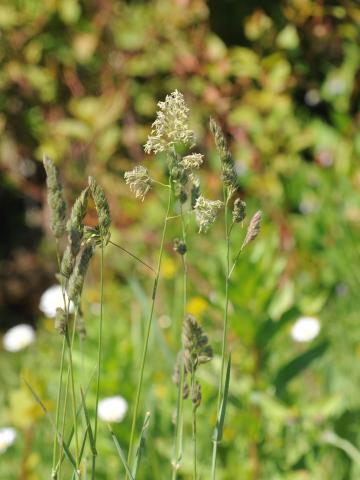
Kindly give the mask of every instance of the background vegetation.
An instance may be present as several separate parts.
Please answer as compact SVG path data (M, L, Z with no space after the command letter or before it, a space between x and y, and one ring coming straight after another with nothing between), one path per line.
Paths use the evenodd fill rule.
M0 7L0 205L2 225L0 252L0 326L3 331L15 323L33 323L37 329L37 342L18 354L0 350L0 427L10 425L19 431L15 444L0 456L0 480L49 478L52 432L21 380L25 376L40 391L50 410L54 408L61 343L51 320L42 316L38 308L41 292L54 283L55 255L48 223L41 155L46 151L61 168L69 201L79 193L89 173L97 176L107 191L113 216L112 238L151 263L158 248L164 198L152 193L142 205L129 195L122 173L144 159L143 146L156 112L156 103L176 87L183 92L192 111L193 126L206 157L205 179L209 196L215 199L219 190L219 166L208 129L208 116L215 116L226 130L237 165L243 196L252 212L261 207L265 218L261 236L240 263L231 287L231 349L233 353L232 385L219 466L222 479L354 480L360 477L360 366L359 282L360 156L359 102L360 98L360 7L356 1L316 1L156 0L150 1L80 0L1 0ZM181 233L176 221L167 240L158 304L146 373L146 397L143 408L152 412L142 479L169 478L172 431L171 419L176 399L176 388L170 383L181 319L181 264L172 249L172 239ZM114 248L106 253L103 396L121 394L132 406L142 339L142 320L147 310L151 279L147 271ZM190 233L190 290L188 310L200 318L217 353L220 348L224 266L221 221L208 237ZM205 479L211 453L210 440L216 407L216 380L221 360L216 359L202 370L203 403L199 411L200 468ZM91 371L96 342L98 257L90 271L85 294L90 306L85 313L88 333L83 352L84 367ZM123 471L104 423L99 425L99 479L121 478ZM300 315L314 315L321 323L321 334L311 343L297 343L289 336L292 325ZM113 428L126 447L131 415ZM190 442L186 444L182 478L190 478ZM160 179L164 168L161 158L145 160Z

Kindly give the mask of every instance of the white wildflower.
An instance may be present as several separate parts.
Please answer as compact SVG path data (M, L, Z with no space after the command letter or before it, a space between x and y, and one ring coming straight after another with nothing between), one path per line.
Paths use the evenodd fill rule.
M126 184L130 185L130 190L135 193L136 198L141 198L141 200L144 200L145 196L151 188L151 179L146 168L142 165L138 165L131 171L125 173L124 176Z
M6 427L4 428L0 428L0 454L4 453L15 441L16 437L16 430L10 427Z
M64 308L64 301L62 289L60 285L53 285L46 290L42 295L40 299L39 308L47 317L54 318L56 317L56 312L57 308ZM72 302L70 302L69 313L72 313L74 310L74 306ZM68 302L68 298L65 292L66 303Z
M321 327L320 323L318 319L313 317L304 317L299 318L294 324L291 330L291 335L294 340L298 342L309 342L313 340L319 334Z
M155 154L162 151L167 150L177 143L182 143L186 145L193 146L195 139L195 135L193 131L189 129L188 121L189 119L189 110L185 103L183 94L176 90L169 95L167 95L165 101L158 103L159 110L156 119L152 125L152 129L144 148L146 153L154 152Z
M125 416L127 412L128 408L128 404L126 400L121 396L114 396L108 397L103 399L99 401L98 410L98 417L107 422L121 422Z
M216 219L217 214L219 209L223 206L223 202L219 201L220 200L214 201L206 199L202 196L199 196L196 201L194 208L197 221L199 225L199 232L206 232L211 225Z
M197 169L202 165L203 161L204 155L197 153L193 153L182 158L181 163L184 169L187 170Z
M24 324L20 324L16 326L9 329L5 334L3 338L3 345L4 349L10 352L17 352L25 348L29 345L35 341L36 336L35 331L30 325Z

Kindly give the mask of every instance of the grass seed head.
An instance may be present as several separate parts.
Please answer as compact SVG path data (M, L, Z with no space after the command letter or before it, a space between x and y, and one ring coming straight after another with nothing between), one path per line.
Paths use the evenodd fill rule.
M65 231L65 223L67 207L64 198L63 189L58 170L50 158L44 155L43 162L47 177L47 193L48 201L51 211L51 229L55 237L58 239L62 237Z

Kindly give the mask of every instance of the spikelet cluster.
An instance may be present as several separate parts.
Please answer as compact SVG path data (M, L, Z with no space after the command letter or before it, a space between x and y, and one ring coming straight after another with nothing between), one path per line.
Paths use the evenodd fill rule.
M190 315L187 315L183 327L183 332L182 337L183 341L184 357L185 365L187 372L192 372L196 370L198 366L211 360L213 355L212 349L208 342L208 338L204 333L202 327L199 325L194 316Z
M63 276L68 279L70 276L75 264L76 258L80 250L84 231L84 219L86 215L88 203L88 188L84 189L76 200L72 208L69 220L68 221L66 227L68 234L68 244L64 252L61 263L60 271Z
M82 311L80 307L78 310L78 313L76 325L76 330L79 336L80 340L80 341L84 341L86 338L87 333L86 328L84 316Z
M47 193L48 201L51 211L51 229L54 235L57 239L61 238L65 232L66 204L64 198L62 183L61 183L58 170L50 158L44 155L43 162L47 177L46 179L47 185Z
M185 242L182 239L176 238L174 241L173 247L174 251L178 253L180 255L185 255L187 251L187 247Z
M129 186L131 191L135 193L135 197L139 198L143 201L146 195L151 187L152 181L150 177L147 169L141 165L137 165L133 170L129 171L124 174L125 181Z
M235 223L241 223L246 217L246 203L239 198L237 198L234 203L232 215L233 221Z
M236 191L237 187L237 175L235 169L235 165L232 156L230 152L224 135L220 127L212 117L210 120L210 129L214 137L215 142L218 153L220 158L221 164L221 174L223 183L229 190L230 195Z
M183 357L185 372L185 378L183 394L185 399L188 395L190 390L186 380L188 375L191 375L192 379L191 386L191 396L193 408L197 409L201 402L201 385L196 381L194 381L195 372L200 365L206 363L212 359L213 355L213 351L208 342L208 337L204 334L203 330L196 320L192 315L188 315L184 321L182 338L183 342ZM178 358L178 374L174 373L174 379L179 380L179 368L180 362Z
M213 200L209 200L200 195L197 199L194 206L195 214L196 218L199 228L199 232L207 232L210 226L215 222L219 209L223 207L223 202L218 200L214 201Z
M87 243L83 248L77 261L74 269L69 279L67 288L67 292L69 299L73 301L77 305L79 304L82 291L84 283L85 277L89 264L91 258L93 254L95 247L93 243Z
M260 231L261 222L262 218L262 213L259 209L253 216L250 221L245 238L242 245L242 249L249 243L254 240L255 240L258 235Z
M189 155L185 156L181 159L181 163L184 169L186 170L190 170L199 169L200 167L203 163L204 155L203 155L199 153L194 153Z
M67 325L67 316L64 310L63 309L58 307L56 310L55 323L55 328L58 333L62 335L64 335L66 331Z
M152 130L144 147L145 153L157 153L170 150L174 146L179 143L192 147L195 141L195 134L189 127L189 109L185 103L183 94L177 90L166 96L165 102L158 102L159 109L157 113L157 117L152 126Z
M101 239L102 245L106 246L110 238L110 232L111 218L109 205L104 192L103 188L97 182L94 177L90 176L88 182L91 193L95 206L97 212L98 220L99 231Z

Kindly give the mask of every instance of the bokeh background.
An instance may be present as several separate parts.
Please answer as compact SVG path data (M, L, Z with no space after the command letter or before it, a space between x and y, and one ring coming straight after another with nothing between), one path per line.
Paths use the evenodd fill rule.
M15 324L26 323L36 328L36 341L16 354L0 347L0 427L14 427L18 436L10 447L0 446L0 480L50 478L52 432L24 384L24 377L34 385L53 412L61 344L52 322L39 308L40 295L56 282L56 251L49 229L42 155L45 151L60 167L69 204L86 184L88 174L95 175L107 190L113 218L112 238L150 263L156 259L164 208L162 191L151 192L143 204L134 199L124 183L123 174L137 163L144 163L158 179L166 172L163 159L145 158L143 147L159 101L176 88L182 91L191 110L191 123L197 134L200 151L207 156L202 178L208 197L220 197L219 165L207 124L210 114L224 126L236 162L242 194L250 213L261 207L265 215L261 236L241 260L231 287L230 347L233 353L232 383L223 444L220 449L219 479L355 480L360 478L360 323L359 319L360 121L360 7L357 1L175 0L132 1L116 0L1 0L0 5L0 328L3 334ZM111 246L106 251L104 350L102 396L121 395L129 402L129 412L114 429L126 449L141 347L143 321L147 311L152 280L147 270ZM180 226L174 220L167 239L158 304L147 365L143 410L151 410L152 417L142 479L169 479L176 388L170 382L178 344L181 321L181 264L172 249L172 239L180 233ZM216 352L220 351L225 259L222 224L220 220L208 235L198 235L195 226L190 230L189 309L205 327ZM220 361L217 356L202 372L203 403L199 411L199 443L202 478L209 478L211 435L215 418L216 384ZM75 360L91 373L94 361L98 315L99 260L95 257L87 282L84 307L88 335ZM100 423L98 480L120 478L124 473L104 423ZM301 316L315 317L321 328L315 339L300 342L292 335L294 324ZM190 422L186 427L185 455L180 478L191 478Z

